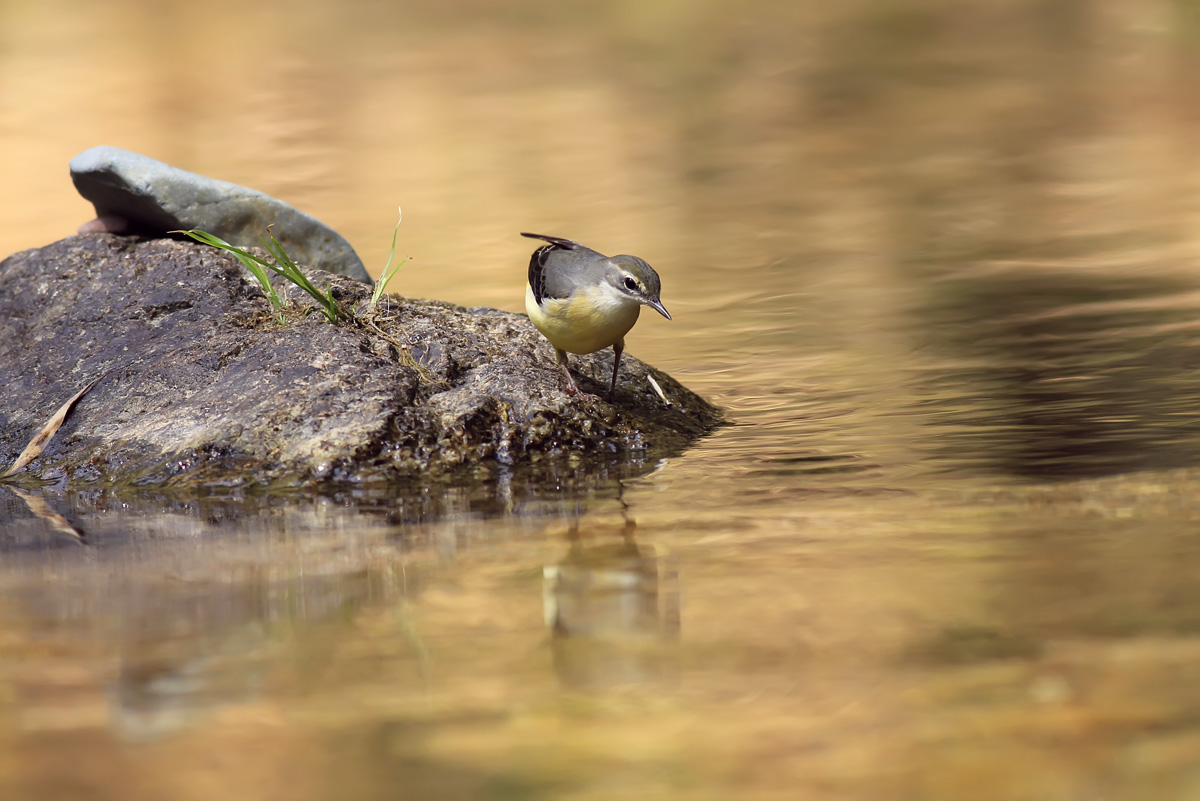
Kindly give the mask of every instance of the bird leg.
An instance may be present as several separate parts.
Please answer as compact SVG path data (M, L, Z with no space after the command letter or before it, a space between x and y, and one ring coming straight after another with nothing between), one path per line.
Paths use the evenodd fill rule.
M610 400L614 397L618 374L619 367L624 347L624 342L623 338L613 345L614 355L614 362L611 382L608 397Z
M568 363L568 357L565 351L556 348L555 353L557 362L562 368L568 382L569 390L572 395L579 396L584 394L579 388L571 374Z

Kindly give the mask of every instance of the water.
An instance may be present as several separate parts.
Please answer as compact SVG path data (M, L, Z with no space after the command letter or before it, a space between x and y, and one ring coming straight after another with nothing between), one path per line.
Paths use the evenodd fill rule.
M442 798L1167 799L1200 798L1200 542L1193 523L1200 513L1200 313L1192 136L1194 21L1168 3L784 3L493 4L464 0L432 10L407 4L209 5L210 25L180 5L12 3L0 10L0 153L7 185L2 253L62 238L89 214L66 180L66 161L90 145L112 143L276 194L342 230L378 272L401 203L401 293L520 310L530 229L644 257L660 271L673 321L644 318L628 348L728 409L733 424L666 462L582 467L550 478L497 470L474 486L344 487L300 497L208 497L73 490L0 497L0 798Z

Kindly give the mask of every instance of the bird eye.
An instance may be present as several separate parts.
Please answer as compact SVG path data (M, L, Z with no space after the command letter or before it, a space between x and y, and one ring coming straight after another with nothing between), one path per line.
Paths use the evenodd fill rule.
M638 290L638 285L636 281L633 277L626 276L623 283L626 288L630 290Z

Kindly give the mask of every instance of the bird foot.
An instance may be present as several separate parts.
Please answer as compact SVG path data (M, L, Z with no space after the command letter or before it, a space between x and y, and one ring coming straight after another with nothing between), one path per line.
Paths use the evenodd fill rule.
M594 394L586 392L579 388L573 380L568 382L566 389L567 393L574 398L578 399L585 402L590 402L607 401L609 397Z
M563 374L567 381L567 390L570 395L577 397L586 397L586 393L583 393L576 382L569 369L565 364L561 364Z
M601 396L583 391L577 385L569 384L567 388L568 394L575 398L585 401L595 401L604 399Z
M585 392L581 390L570 371L563 365L563 373L567 380L567 390L568 394L583 401L592 402L610 402L615 394L611 388L603 396Z

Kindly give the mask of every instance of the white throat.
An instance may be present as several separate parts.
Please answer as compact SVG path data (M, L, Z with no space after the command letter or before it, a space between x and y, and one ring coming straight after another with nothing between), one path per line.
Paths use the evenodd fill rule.
M638 301L606 281L600 284L600 290L596 299L597 305L603 305L615 311L632 307L637 307L643 305Z

